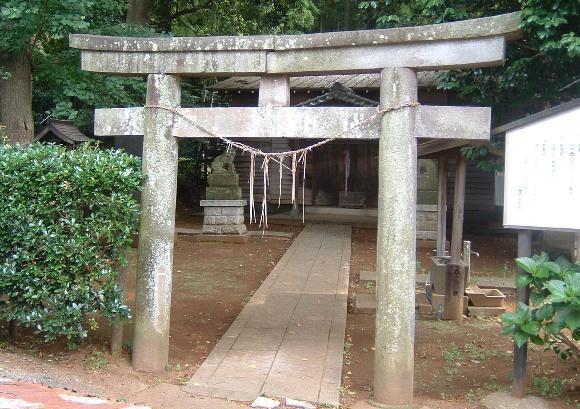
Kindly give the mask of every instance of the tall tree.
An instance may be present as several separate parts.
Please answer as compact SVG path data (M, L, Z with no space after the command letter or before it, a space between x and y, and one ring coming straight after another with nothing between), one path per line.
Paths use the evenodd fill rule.
M4 71L4 78L0 78L0 125L5 127L4 132L8 139L9 144L18 142L26 144L31 142L34 134L34 128L32 108L32 82L31 53L27 50L20 50L18 51L6 52L0 53L0 61L2 61Z
M87 8L92 5L93 0L51 0L37 1L15 0L5 0L0 7L0 70L4 71L0 84L0 124L6 127L9 142L30 143L34 134L32 107L32 76L35 52L43 53L42 44L47 38L61 38L66 36L69 31L77 31L86 28L87 24L84 18L87 13Z
M149 23L150 17L154 4L154 0L129 0L128 8L127 13L126 22L132 24L140 24L144 25Z

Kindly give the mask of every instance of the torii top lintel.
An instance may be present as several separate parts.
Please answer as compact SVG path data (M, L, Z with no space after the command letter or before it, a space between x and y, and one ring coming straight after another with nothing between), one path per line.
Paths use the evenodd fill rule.
M491 66L503 63L506 41L521 36L519 13L513 13L496 16L441 24L402 28L296 35L137 38L98 36L79 34L70 34L70 47L81 49L82 69L97 72L134 75L162 73L189 76L217 76L244 75L289 74L296 76L335 73L363 73L378 72L387 67L409 67L419 71Z

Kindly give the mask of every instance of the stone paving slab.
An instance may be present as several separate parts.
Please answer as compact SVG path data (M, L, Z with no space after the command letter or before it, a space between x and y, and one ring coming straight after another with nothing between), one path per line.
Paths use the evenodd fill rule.
M343 350L347 311L348 283L350 270L351 230L350 226L308 224L299 235L195 374L183 390L197 395L226 398L233 400L251 401L261 394L273 397L298 399L316 403L338 405L343 359Z

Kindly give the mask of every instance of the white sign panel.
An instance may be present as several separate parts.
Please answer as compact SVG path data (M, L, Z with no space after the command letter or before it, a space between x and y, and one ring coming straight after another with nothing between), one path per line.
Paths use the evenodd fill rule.
M504 185L504 227L546 230L580 230L580 106L506 132L505 187Z

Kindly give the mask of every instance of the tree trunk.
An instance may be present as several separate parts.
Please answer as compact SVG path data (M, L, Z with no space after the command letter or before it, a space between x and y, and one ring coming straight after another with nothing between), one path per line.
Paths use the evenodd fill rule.
M351 30L351 21L352 17L351 4L351 0L343 0L343 30L346 31Z
M5 53L0 55L1 67L11 75L8 79L0 79L0 125L5 126L5 132L8 138L8 143L15 143L28 144L32 142L34 135L34 126L32 108L32 74L30 57L28 53L22 52L23 53L11 54Z
M156 9L156 13L158 20L158 29L165 32L170 32L172 28L172 21L173 21L172 17L173 1L171 0L162 0L158 2L158 6Z
M153 6L154 0L130 0L129 3L126 20L127 23L138 24L149 24L150 17Z

